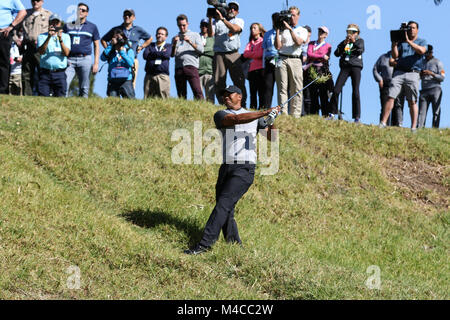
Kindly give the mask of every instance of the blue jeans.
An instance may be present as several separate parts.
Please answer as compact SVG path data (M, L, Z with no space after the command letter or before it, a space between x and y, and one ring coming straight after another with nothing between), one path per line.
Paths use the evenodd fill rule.
M92 55L87 55L89 56L71 57L68 58L68 68L66 69L67 83L67 89L66 96L68 96L69 90L70 85L76 73L79 81L79 96L84 98L88 98L90 85L90 78L89 80L92 64Z
M132 80L119 81L115 80L109 80L107 90L107 96L112 97L119 97L133 99L135 98L135 91L134 89Z

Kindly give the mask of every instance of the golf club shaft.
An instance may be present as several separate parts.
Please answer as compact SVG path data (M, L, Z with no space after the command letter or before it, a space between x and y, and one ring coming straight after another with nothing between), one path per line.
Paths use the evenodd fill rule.
M297 92L284 103L280 106L283 107L286 105L294 98L304 90L314 83L318 80L320 79L318 78L317 78L311 82L307 85Z

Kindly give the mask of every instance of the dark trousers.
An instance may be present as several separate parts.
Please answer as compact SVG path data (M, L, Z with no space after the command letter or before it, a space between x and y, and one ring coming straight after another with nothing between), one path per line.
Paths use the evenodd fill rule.
M119 97L133 99L135 98L135 91L133 85L133 81L131 80L121 80L123 81L115 80L110 80L108 83L107 92L107 96L112 97Z
M191 66L187 66L182 68L177 68L175 71L175 78L178 97L186 99L187 97L187 83L188 81L192 91L193 95L196 100L200 100L204 99L199 77L198 68Z
M48 97L51 93L53 97L65 97L66 93L67 84L66 79L66 75L64 71L54 72L44 69L40 70L38 87L39 95Z
M236 222L234 217L236 204L247 191L254 181L255 165L247 164L223 164L220 168L216 188L216 205L209 218L205 227L203 237L199 244L206 247L211 247L217 240L222 229L226 241L232 243L241 243Z
M312 101L311 90L311 86L307 87L306 87L309 83L309 77L304 75L306 74L304 71L303 84L303 101L302 116L306 116L312 114Z
M352 119L360 119L361 113L360 93L361 69L360 67L345 67L342 68L336 81L333 93L330 104L330 113L337 114L338 112L338 99L346 82L349 77L351 77L352 83Z
M329 92L333 92L333 80L329 79L326 83L316 84L311 85L310 89L311 101L311 114L319 114L319 110L321 110L321 115L325 116L332 112L330 110Z
M265 63L264 76L264 87L265 89L264 98L263 105L262 103L263 108L270 108L272 105L273 94L274 90L275 80L275 67L276 66L271 63L269 58Z
M419 106L418 127L425 127L427 114L430 102L432 106L433 117L432 115L432 128L439 128L440 122L442 91L441 87L434 87L434 88L423 90L421 91L419 101Z
M260 70L255 70L248 73L248 78L250 90L250 107L257 109L263 108L264 104L265 81L263 75L263 69L258 69ZM259 104L257 103L259 99Z
M12 41L12 33L10 33L8 37L4 37L3 34L0 34L0 94L8 94L9 90L10 65L10 52Z
M27 44L27 50L23 53L22 70L22 81L23 95L30 96L34 94L37 85L36 80L38 74L40 70L40 56L36 48L33 44Z

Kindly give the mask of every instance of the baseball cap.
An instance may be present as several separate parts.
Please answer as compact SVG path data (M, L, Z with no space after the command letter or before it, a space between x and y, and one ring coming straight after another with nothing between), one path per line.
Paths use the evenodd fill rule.
M329 34L329 29L325 26L321 26L317 29L322 30L328 34Z
M230 1L228 4L229 7L231 4L235 4L238 8L239 10L239 3L236 1Z
M240 95L242 95L242 93L241 89L236 86L232 85L231 85L227 87L221 91L221 96L222 96L226 93L236 93Z
M59 15L55 13L54 13L49 17L49 21L57 20L61 22L63 21Z
M135 16L135 11L133 9L127 8L129 9L125 9L123 13L129 12L130 13L134 16Z

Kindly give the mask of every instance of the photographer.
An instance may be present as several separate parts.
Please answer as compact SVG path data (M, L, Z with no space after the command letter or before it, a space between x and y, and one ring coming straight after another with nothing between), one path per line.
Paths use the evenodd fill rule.
M329 119L334 119L334 115L338 113L338 99L348 78L351 77L352 83L352 117L356 124L360 122L361 107L359 90L361 78L361 71L363 68L363 64L362 55L365 49L364 45L364 41L360 36L360 28L355 24L350 24L347 28L347 37L338 46L334 53L336 57L340 57L340 70L330 102Z
M12 32L17 25L22 22L22 21L26 15L26 10L20 0L5 0L1 1L0 10L0 94L7 94L9 88L10 66L10 52L12 41ZM12 16L17 13L17 17Z
M53 97L64 97L66 94L67 84L65 71L68 65L68 61L67 57L69 56L71 47L71 40L69 34L63 33L62 20L57 14L52 14L49 19L49 31L38 36L38 51L41 56L38 89L40 96L50 96L51 92Z
M300 16L300 10L296 7L288 8L291 16L289 24L283 20L284 30L281 30L279 25L276 26L275 47L279 52L279 60L276 66L276 79L278 90L278 104L280 105L289 99L288 92L289 87L289 95L292 96L303 88L302 45L308 40L308 31L301 26L297 26ZM300 118L302 113L303 99L303 94L299 93L292 101L291 106L291 114L296 118ZM288 114L288 107L286 106L282 109L283 114Z
M231 0L228 4L227 17L225 17L216 9L217 17L214 31L215 41L214 50L213 71L216 96L219 103L223 105L224 101L221 91L225 89L226 85L227 72L229 72L232 80L235 86L239 87L242 93L242 98L241 105L245 108L246 104L247 94L245 86L245 79L242 67L241 55L238 51L240 48L240 36L244 27L244 20L236 17L239 13L239 3ZM213 29L212 17L209 17L209 30Z
M420 73L423 68L423 56L427 50L427 45L426 41L418 37L419 26L417 22L411 21L407 24L407 30L404 30L406 41L401 43L392 41L392 59L397 60L392 80L389 89L389 98L385 106L383 116L379 126L381 128L385 128L389 116L394 106L394 101L403 89L409 104L411 119L411 127L413 132L416 132L418 113L418 109L417 105L420 77Z
M172 39L172 57L175 57L175 78L178 97L186 99L187 97L187 86L186 81L189 82L195 99L202 100L203 96L198 69L199 65L199 57L204 51L203 43L199 34L191 31L188 29L189 25L188 19L186 15L182 14L176 18L179 30L179 34Z
M425 57L426 59L426 63L424 69L421 73L422 83L422 89L420 93L419 106L418 126L421 128L425 127L426 117L430 102L432 105L432 110L433 114L432 119L432 128L439 128L441 108L440 107L442 96L441 82L443 82L445 78L445 73L443 63L438 59L433 56L433 46L428 44L428 49Z
M111 97L135 98L135 93L132 81L133 79L133 68L135 56L134 51L128 45L128 40L124 33L121 29L114 29L110 43L101 55L101 61L107 61L109 65L108 72L108 80L107 95Z

